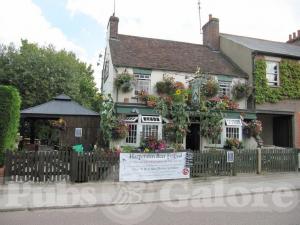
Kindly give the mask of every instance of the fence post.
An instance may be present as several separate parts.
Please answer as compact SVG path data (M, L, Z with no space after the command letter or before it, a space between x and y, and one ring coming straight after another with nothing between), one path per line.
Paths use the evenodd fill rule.
M262 159L261 152L261 148L258 148L257 151L257 174L261 174L262 170Z
M72 151L70 155L71 159L70 158L71 163L70 168L70 181L72 182L76 182L76 181L78 177L78 153L77 153L73 151Z

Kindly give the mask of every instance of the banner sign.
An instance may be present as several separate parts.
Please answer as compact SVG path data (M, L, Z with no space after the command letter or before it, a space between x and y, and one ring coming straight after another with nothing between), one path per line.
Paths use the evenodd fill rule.
M180 152L176 153L120 153L119 181L147 181L158 180L175 179L190 178L190 169L186 165L186 152Z

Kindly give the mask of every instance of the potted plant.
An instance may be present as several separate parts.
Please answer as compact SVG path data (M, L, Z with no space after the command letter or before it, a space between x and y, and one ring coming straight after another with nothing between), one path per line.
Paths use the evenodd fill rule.
M227 138L224 146L225 149L229 149L233 150L242 148L242 144L241 143L238 139L234 138L229 138L228 140Z
M121 74L118 75L115 79L115 86L119 89L120 89L125 93L131 92L133 90L134 82L134 76L130 74L125 71Z
M202 85L201 91L205 97L210 98L215 97L218 93L219 89L219 85L217 81L213 78L211 77L209 78L208 78L206 82Z
M113 139L118 140L126 138L128 135L128 127L126 123L121 119L119 119L116 124L112 130L113 136L112 134Z
M235 83L232 88L231 93L234 99L236 100L240 100L244 98L249 97L251 93L251 87L247 84L249 83L243 83L239 81L240 82Z
M143 91L139 91L138 94L138 99L141 101L146 103L148 98L148 93L147 92L142 90Z
M151 107L155 107L157 103L157 97L153 95L148 95L147 98L147 102L146 100L147 106Z
M261 134L262 130L262 125L261 121L257 120L252 120L252 121L248 123L248 126L250 130L250 135L254 137L255 137Z

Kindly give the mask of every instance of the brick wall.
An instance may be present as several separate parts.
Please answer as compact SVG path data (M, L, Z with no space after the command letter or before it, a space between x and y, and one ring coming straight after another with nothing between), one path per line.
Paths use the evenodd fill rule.
M209 17L209 21L204 25L202 29L203 31L203 43L204 45L209 47L213 50L218 50L220 49L220 45L219 26L219 19L215 18L214 19L210 13Z
M296 112L295 115L295 129L294 127L295 133L295 139L294 137L295 142L295 146L296 148L300 148L300 112Z

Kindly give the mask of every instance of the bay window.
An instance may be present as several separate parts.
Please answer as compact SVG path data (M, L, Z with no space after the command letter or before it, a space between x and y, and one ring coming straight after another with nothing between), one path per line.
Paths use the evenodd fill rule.
M240 119L225 119L225 138L228 139L238 139L236 140L242 141L242 124Z
M124 120L128 127L128 135L123 143L127 145L138 146L140 145L141 141L150 137L155 137L153 138L161 139L162 137L162 120L160 116L147 116L137 115L135 116L127 116L125 120Z

